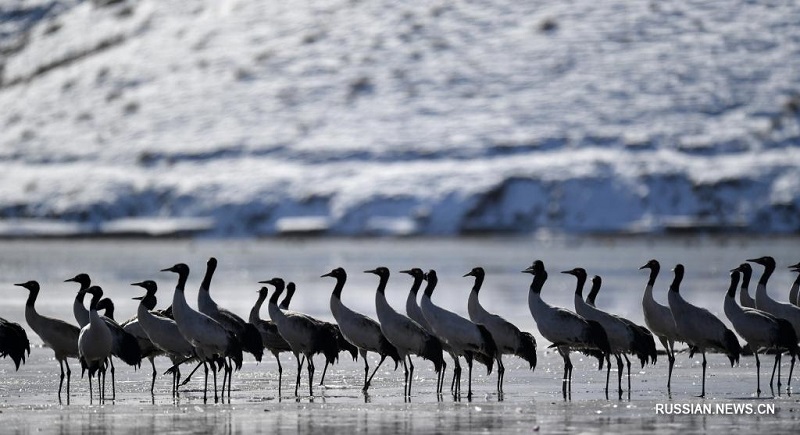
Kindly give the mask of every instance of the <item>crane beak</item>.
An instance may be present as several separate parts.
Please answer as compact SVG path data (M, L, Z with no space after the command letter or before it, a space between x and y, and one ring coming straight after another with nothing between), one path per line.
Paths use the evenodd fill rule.
M320 276L321 277L330 277L334 276L332 275L333 271L329 272Z
M377 274L377 269L374 269L370 270L365 270L364 273L368 273Z
M134 297L131 299L136 300L141 300L145 297L140 296L138 297Z

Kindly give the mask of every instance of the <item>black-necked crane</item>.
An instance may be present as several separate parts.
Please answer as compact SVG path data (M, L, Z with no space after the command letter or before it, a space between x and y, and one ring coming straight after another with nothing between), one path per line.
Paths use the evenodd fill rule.
M105 362L111 357L112 343L112 334L104 320L97 314L97 305L103 294L102 288L96 286L91 286L85 292L92 295L89 310L89 321L80 331L78 340L79 358L82 366L88 371L90 402L92 401L92 393L91 378L98 372L98 396L101 403L104 399L104 385L101 389L100 376L105 377Z
M237 338L216 321L204 314L191 308L188 304L185 297L185 286L189 273L189 268L186 264L180 263L169 268L161 270L178 274L178 282L175 289L172 306L174 318L180 332L189 343L194 347L196 355L204 362L205 381L204 388L204 401L207 401L208 366L210 363L214 381L215 402L218 402L215 361L222 357L222 363L225 375L229 375L233 370L224 358L230 357L239 369L242 365L242 349Z
M626 325L633 337L628 352L634 354L639 359L642 369L649 362L654 364L657 360L657 352L654 338L651 332L643 327L625 318L611 313L606 313ZM590 291L586 298L585 303L589 306L596 309L595 300L602 286L602 277L595 275L592 279L592 286ZM631 363L626 353L621 353L626 362L628 385L628 395L630 396L631 385L630 384L630 371ZM586 317L591 319L591 316Z
M640 351L637 355L640 361L642 369L648 363L655 364L657 361L657 351L654 337L652 333L645 327L637 324L623 317L612 314L631 327L636 337L636 341L641 344ZM592 279L592 287L589 294L586 299L587 304L596 308L595 302L596 298L602 286L602 277L595 275Z
M29 296L26 303L25 314L26 321L33 331L41 338L45 345L54 351L56 360L59 362L61 370L58 396L60 401L65 373L64 369L66 365L67 390L67 400L69 404L69 398L71 371L68 364L67 358L79 358L78 339L80 332L79 328L61 320L40 315L35 308L35 303L41 288L37 281L27 281L29 282L14 284L29 290Z
M375 297L376 310L380 324L380 328L386 338L397 350L404 363L404 396L410 397L413 378L414 365L411 356L416 355L433 362L435 372L437 376L437 389L439 376L444 362L441 341L411 319L395 311L389 304L385 296L385 291L390 274L389 268L379 267L365 272L375 274L380 278Z
M413 278L412 285L409 291L406 302L406 315L420 325L428 332L433 334L433 330L425 318L417 301L417 296L422 284L425 280L425 274L423 270L419 268L413 268L406 270L401 270L400 273L408 274ZM448 353L454 361L454 371L453 378L451 382L451 392L454 392L456 378L460 378L461 367L460 366L459 358L449 347L446 343L440 341L444 352ZM446 363L443 363L442 370L437 381L437 393L441 393L443 387L446 368Z
M523 332L517 327L498 315L490 313L482 306L479 300L479 293L485 279L485 270L481 267L475 267L463 277L474 277L475 281L468 299L468 313L471 321L476 324L482 324L489 330L496 344L498 353L498 378L497 387L498 393L503 393L503 382L505 369L502 363L502 354L508 354L515 355L527 361L531 370L535 369L537 363L536 346L535 338L529 333Z
M338 353L344 352L348 352L355 362L359 354L359 349L345 339L338 325L334 323L325 321L321 321L331 332L336 338L336 344L338 347L337 355L334 359L332 354L325 354L322 348L319 353L323 353L325 357L325 364L320 379L320 386L324 385L324 381L328 367L338 361ZM280 303L279 308L283 310L288 310L293 296L296 290L296 286L294 282L288 282L286 285L286 295Z
M739 294L740 303L742 307L756 309L756 303L754 298L750 296L748 287L750 283L752 274L752 267L747 263L742 263L737 270L738 270L742 273L741 282L741 286Z
M257 362L261 361L264 349L260 334L256 328L231 311L221 307L212 299L210 292L212 278L217 266L217 258L211 257L207 262L206 272L200 286L198 294L198 310L215 320L228 330L234 334L240 342L243 351L250 353L253 355ZM230 397L230 382L228 386Z
M30 356L30 344L26 332L19 324L0 318L0 358L9 357L13 360L17 371L22 363L26 361L26 354Z
M150 393L154 394L154 386L157 373L155 365L155 358L164 353L154 345L138 322L137 315L121 323L117 322L114 317L115 311L115 306L113 302L110 298L102 298L97 305L97 311L103 310L102 318L104 317L118 324L127 333L135 338L140 349L142 358L147 358L151 363L152 370L151 377L151 386ZM155 301L154 304L150 309L155 308Z
M453 312L444 309L434 304L431 299L433 293L438 283L438 277L435 270L429 270L425 276L427 283L420 303L420 307L425 318L431 327L434 335L441 341L446 343L454 354L465 358L468 368L468 400L472 398L471 381L473 358L487 366L487 374L491 374L492 366L495 361L500 362L496 343L489 330L485 325L477 324ZM455 394L460 394L460 380L458 381Z
M760 395L760 361L758 355L759 349L777 349L770 385L772 389L775 372L775 368L779 365L781 352L785 349L793 356L799 353L797 336L791 324L786 320L777 318L763 311L752 308L742 307L735 302L735 294L739 279L739 268L731 271L731 282L724 299L724 312L736 331L749 345L755 357L757 372L757 394Z
M270 320L265 320L260 317L260 310L268 295L268 287L262 287L258 292L259 295L255 304L250 311L249 322L254 325L261 335L261 339L264 347L274 355L278 364L279 380L279 391L282 378L282 367L279 354L283 352L290 352L291 348L284 338L280 334L276 324Z
M358 348L361 356L364 360L365 366L364 384L362 391L366 392L375 374L388 355L394 360L396 369L401 359L397 349L388 341L382 332L378 322L360 313L355 312L343 304L341 300L341 293L348 278L344 268L338 267L320 277L332 277L336 279L336 284L330 298L330 309L345 339ZM369 365L366 352L374 352L380 355L380 359L371 376L369 374Z
M642 300L643 316L648 329L658 338L667 353L668 361L668 372L667 391L671 392L671 378L675 362L675 352L674 348L675 342L684 342L683 338L679 335L670 307L660 304L654 299L653 292L654 285L660 270L660 265L657 260L652 259L638 269L650 269L649 276L644 292Z
M298 396L302 366L300 354L304 355L304 360L308 360L309 392L313 397L313 375L315 368L313 362L313 355L320 352L324 353L327 359L337 358L339 349L336 343L336 338L330 329L321 321L305 314L288 310L283 312L278 306L278 299L285 288L285 281L277 277L267 281L263 281L259 283L273 285L275 289L269 300L268 311L271 319L277 327L279 332L289 345L297 361L297 376L295 388L295 396Z
M755 301L757 309L768 312L774 316L788 320L793 326L799 338L800 336L800 307L787 303L782 303L777 301L768 295L767 290L767 283L775 269L776 265L774 258L768 256L747 260L747 261L762 265L764 270L757 284Z
M680 286L685 273L683 264L677 264L673 270L675 275L669 289L668 301L676 326L678 333L690 347L690 357L696 352L700 352L703 358L702 365L702 389L700 397L705 397L705 376L707 364L705 353L707 349L713 349L725 353L729 359L732 367L739 359L741 347L734 333L729 329L715 316L709 311L691 304L684 300L680 292Z
M776 265L774 258L767 256L755 259L751 259L746 261L762 265L764 270L758 282L756 289L756 308L766 312L778 318L785 319L791 323L795 331L796 335L800 338L800 307L787 303L781 303L770 297L767 291L767 283L775 269ZM778 367L778 379L777 383L779 390L781 386L780 375L780 361ZM791 370L786 387L790 387L792 374ZM792 367L796 358L792 355ZM741 271L742 266L738 267Z
M134 367L139 367L143 354L137 339L132 335L127 332L115 321L105 316L99 316L105 322L112 335L112 356L117 357L127 364ZM84 304L84 297L88 289L91 285L91 280L88 274L82 273L72 278L65 280L65 282L75 282L81 285L73 303L73 313L78 324L82 328L89 323L89 313ZM109 359L110 369L112 380L112 400L115 400L115 367L111 358Z
M577 278L577 282L574 297L574 302L575 312L586 319L598 322L604 329L608 338L612 353L617 361L618 373L618 390L619 398L622 399L622 387L621 383L623 368L622 356L628 357L625 354L633 350L634 342L634 335L632 330L623 322L608 313L591 306L583 300L582 292L586 281L587 275L586 271L582 268L575 268L561 273L573 275ZM610 372L610 363L607 369L606 392L606 398L608 398L608 384Z
M562 393L565 400L571 396L571 382L573 366L569 354L571 350L577 350L588 355L597 357L600 362L601 369L603 362L610 364L611 349L608 336L599 322L588 320L573 312L563 308L551 306L541 298L541 290L548 277L544 264L541 260L535 260L531 266L521 272L533 275L528 295L528 301L529 309L539 331L544 338L552 342L564 360L564 373L562 383Z
M181 363L194 356L194 347L184 337L180 332L176 322L172 319L152 313L157 303L157 285L153 280L140 281L130 285L141 287L146 291L146 295L132 298L140 301L137 308L137 324L142 330L153 345L167 356L171 361L175 369L171 371L172 377L172 395L177 397L181 374L179 367ZM151 395L154 390L155 374L151 383ZM156 368L153 362L154 374Z

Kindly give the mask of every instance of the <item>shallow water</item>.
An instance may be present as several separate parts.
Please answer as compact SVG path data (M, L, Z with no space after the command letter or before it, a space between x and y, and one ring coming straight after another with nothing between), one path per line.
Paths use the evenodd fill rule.
M502 401L494 392L495 374L487 378L484 367L474 369L474 399L457 401L448 394L437 400L430 363L418 361L412 401L406 404L402 397L402 367L395 372L385 364L375 377L368 398L360 393L364 363L345 360L328 371L325 387L315 387L315 397L309 398L304 374L300 399L293 398L295 363L290 355L283 354L283 398L277 395L277 364L269 353L259 365L248 355L242 371L235 374L231 404L203 404L198 375L175 402L169 394L169 377L158 377L155 396L148 394L150 369L145 363L140 371L117 365L117 401L89 405L87 386L74 361L71 404L57 402L58 368L50 350L39 346L40 339L28 331L35 346L28 362L16 373L10 360L0 360L0 409L5 428L19 432L73 432L152 433L156 431L233 433L259 431L282 432L350 432L361 431L404 432L485 431L563 433L586 432L703 432L713 430L797 430L800 407L795 396L769 394L768 379L773 357L762 357L762 397L755 397L755 359L743 356L741 366L730 368L725 357L709 354L708 399L696 399L700 389L700 364L685 353L678 356L671 397L666 394L666 357L653 366L632 370L632 394L615 401L616 366L612 372L612 401L604 398L605 371L597 371L593 360L576 357L571 402L561 400L562 361L538 334L526 304L529 276L518 273L537 257L544 260L551 274L542 296L553 304L571 307L574 278L556 272L580 265L605 277L598 305L642 322L640 300L647 274L637 269L650 258L661 259L663 270L657 287L665 293L672 265L680 260L687 266L684 297L720 315L728 270L746 258L774 254L780 267L771 281L770 294L784 301L792 277L781 266L795 263L797 239L649 238L602 238L580 239L536 238L454 240L387 240L142 241L120 240L84 241L6 241L0 249L0 276L5 292L0 304L0 316L23 324L24 290L10 284L37 278L43 286L37 306L42 313L72 321L71 305L77 286L63 281L81 271L89 272L116 302L118 319L132 316L138 291L128 283L155 278L161 286L159 307L170 304L174 275L156 272L181 260L194 269L187 289L196 289L207 257L214 254L220 262L211 293L219 303L245 316L255 299L256 281L280 275L299 283L294 308L329 320L328 299L334 281L318 276L339 265L351 272L343 294L344 303L373 316L376 277L359 272L383 264L393 271L414 266L437 269L441 281L433 301L466 315L466 300L472 281L461 276L477 264L486 267L487 279L482 295L484 305L538 336L540 361L534 373L525 369L523 361L506 356L506 385ZM774 415L657 415L656 405L669 404L775 404ZM401 309L410 283L409 277L393 275L386 293L391 304ZM155 360L160 372L168 367L167 359ZM789 365L784 358L784 383Z

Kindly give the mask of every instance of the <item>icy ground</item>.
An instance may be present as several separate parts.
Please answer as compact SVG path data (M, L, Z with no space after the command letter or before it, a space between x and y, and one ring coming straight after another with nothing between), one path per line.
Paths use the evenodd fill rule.
M675 230L742 230L758 232L797 232L800 223L800 4L780 1L574 1L410 2L341 0L290 2L228 1L0 0L0 234L169 234L185 232L229 236L311 233L348 235L555 231L578 232L659 232Z

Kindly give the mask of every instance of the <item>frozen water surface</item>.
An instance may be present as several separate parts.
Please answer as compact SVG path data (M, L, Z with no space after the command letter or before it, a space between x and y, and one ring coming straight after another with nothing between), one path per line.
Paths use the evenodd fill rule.
M9 359L0 362L0 409L5 430L18 432L153 433L170 431L175 433L321 432L540 432L544 433L669 432L691 433L743 429L779 433L799 428L797 398L767 387L771 356L762 357L762 397L755 397L754 358L742 357L741 366L731 368L723 355L709 355L707 400L694 398L700 388L700 359L690 360L685 352L678 355L671 397L666 394L666 357L643 369L634 368L630 397L606 400L602 392L605 376L592 360L576 354L572 400L564 403L561 396L562 360L538 334L525 302L530 277L518 273L536 257L544 260L551 274L542 296L554 304L571 307L573 279L554 272L580 265L606 278L597 304L642 323L639 301L647 276L637 268L652 257L661 260L664 271L656 286L659 298L664 297L672 265L680 260L688 267L683 293L687 299L721 315L728 270L746 258L769 253L777 258L780 267L771 281L770 294L784 301L792 276L781 267L796 262L796 238L524 238L337 240L280 239L256 241L116 240L80 241L6 241L0 249L0 280L6 288L0 306L0 316L24 324L24 291L10 284L36 278L43 286L37 306L41 313L72 321L71 304L76 287L62 281L80 271L89 272L116 302L118 319L134 313L137 290L128 283L153 277L159 284L160 308L169 304L174 277L157 271L181 260L194 268L186 291L192 303L207 256L215 255L220 263L211 292L220 304L244 316L255 299L256 281L278 275L297 281L298 287L294 308L330 320L328 300L333 283L318 276L337 266L344 266L352 276L343 292L343 302L374 317L375 277L359 272L383 264L393 271L413 266L437 268L441 279L433 301L466 315L466 297L472 281L460 277L476 264L487 268L487 281L481 295L484 305L537 336L539 364L534 372L527 370L522 360L506 356L506 385L502 402L494 390L496 377L475 366L472 402L446 394L437 401L431 364L418 360L411 403L402 401L402 367L395 372L387 363L379 371L367 398L360 391L364 365L342 356L339 364L328 370L325 387L315 386L314 398L308 396L305 374L298 400L293 395L295 364L291 355L282 354L284 369L282 396L278 396L276 360L268 353L260 365L246 355L243 370L235 374L230 404L204 404L197 375L176 401L171 400L168 377L157 378L155 396L148 395L150 370L146 362L139 371L117 364L117 400L103 405L89 403L86 379L80 379L74 360L71 404L57 402L58 369L50 351L29 331L34 347L29 361L16 373ZM775 405L775 415L656 415L658 404L728 404ZM390 303L401 309L411 280L395 273L386 293ZM167 359L155 360L160 372L168 367ZM788 366L784 358L784 384Z

